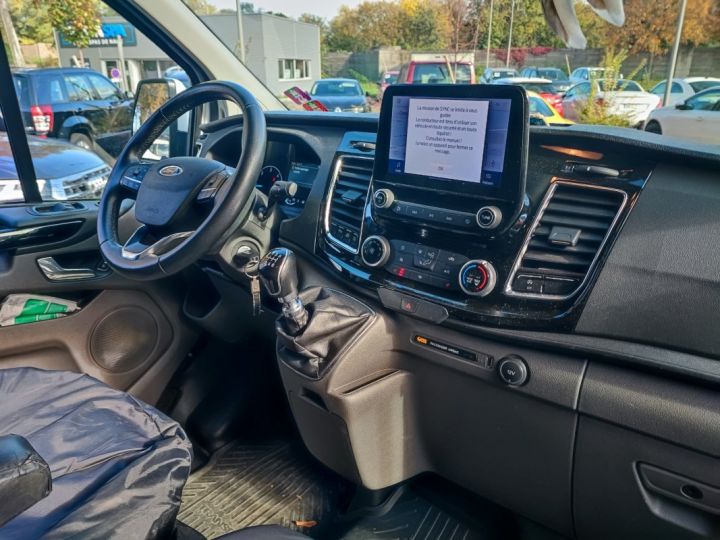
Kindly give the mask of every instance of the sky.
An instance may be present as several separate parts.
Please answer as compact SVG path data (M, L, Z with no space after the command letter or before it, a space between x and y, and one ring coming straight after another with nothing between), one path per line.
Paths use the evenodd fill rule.
M266 11L281 12L292 17L297 17L304 13L311 13L322 17L328 20L334 17L337 13L341 5L346 5L354 8L362 0L253 0L246 0L252 2L256 7ZM226 8L235 9L236 4L236 0L211 0L209 1L220 9Z

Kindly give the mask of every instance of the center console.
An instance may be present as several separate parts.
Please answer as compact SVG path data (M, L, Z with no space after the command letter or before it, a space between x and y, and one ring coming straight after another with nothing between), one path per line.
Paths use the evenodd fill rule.
M472 243L491 240L509 229L521 211L525 192L528 128L526 96L520 87L457 87L453 86L423 87L391 87L385 96L378 134L373 173L372 213L378 228L386 234L365 236L360 252L363 263L370 268L382 267L392 275L432 287L482 297L489 295L499 282L493 261L464 254L462 249ZM409 227L415 232L416 241L405 240ZM432 236L439 240L448 235L453 236L433 245L430 241Z
M318 238L318 252L346 280L373 294L387 307L438 323L452 317L455 322L526 328L570 328L608 250L603 248L612 241L646 179L647 171L614 168L602 157L563 148L547 148L548 161L537 162L545 150L536 149L534 167L528 170L528 100L522 87L499 85L393 85L384 96L377 133L347 132L337 151Z

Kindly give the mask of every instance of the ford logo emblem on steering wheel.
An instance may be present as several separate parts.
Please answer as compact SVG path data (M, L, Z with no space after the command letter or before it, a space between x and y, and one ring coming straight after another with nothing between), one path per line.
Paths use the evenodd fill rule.
M159 170L159 174L166 177L175 176L182 174L183 170L182 168L176 165L168 165L163 167Z

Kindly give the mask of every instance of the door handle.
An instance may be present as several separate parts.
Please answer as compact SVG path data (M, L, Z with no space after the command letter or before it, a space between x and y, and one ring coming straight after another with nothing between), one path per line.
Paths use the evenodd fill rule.
M41 271L48 280L56 282L73 281L80 281L94 279L105 274L91 268L66 268L62 266L52 257L44 257L37 260L37 263Z

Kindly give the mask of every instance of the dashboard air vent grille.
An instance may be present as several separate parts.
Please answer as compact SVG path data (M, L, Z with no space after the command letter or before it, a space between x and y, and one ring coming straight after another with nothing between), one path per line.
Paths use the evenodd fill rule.
M512 295L555 300L567 298L579 289L589 274L619 217L627 199L625 192L611 188L556 182L551 187L533 224L506 286L506 293Z
M365 209L367 203L373 168L373 159L369 157L341 156L337 160L330 188L330 195L325 214L325 231L329 241L341 248L352 253L358 253L362 232Z

